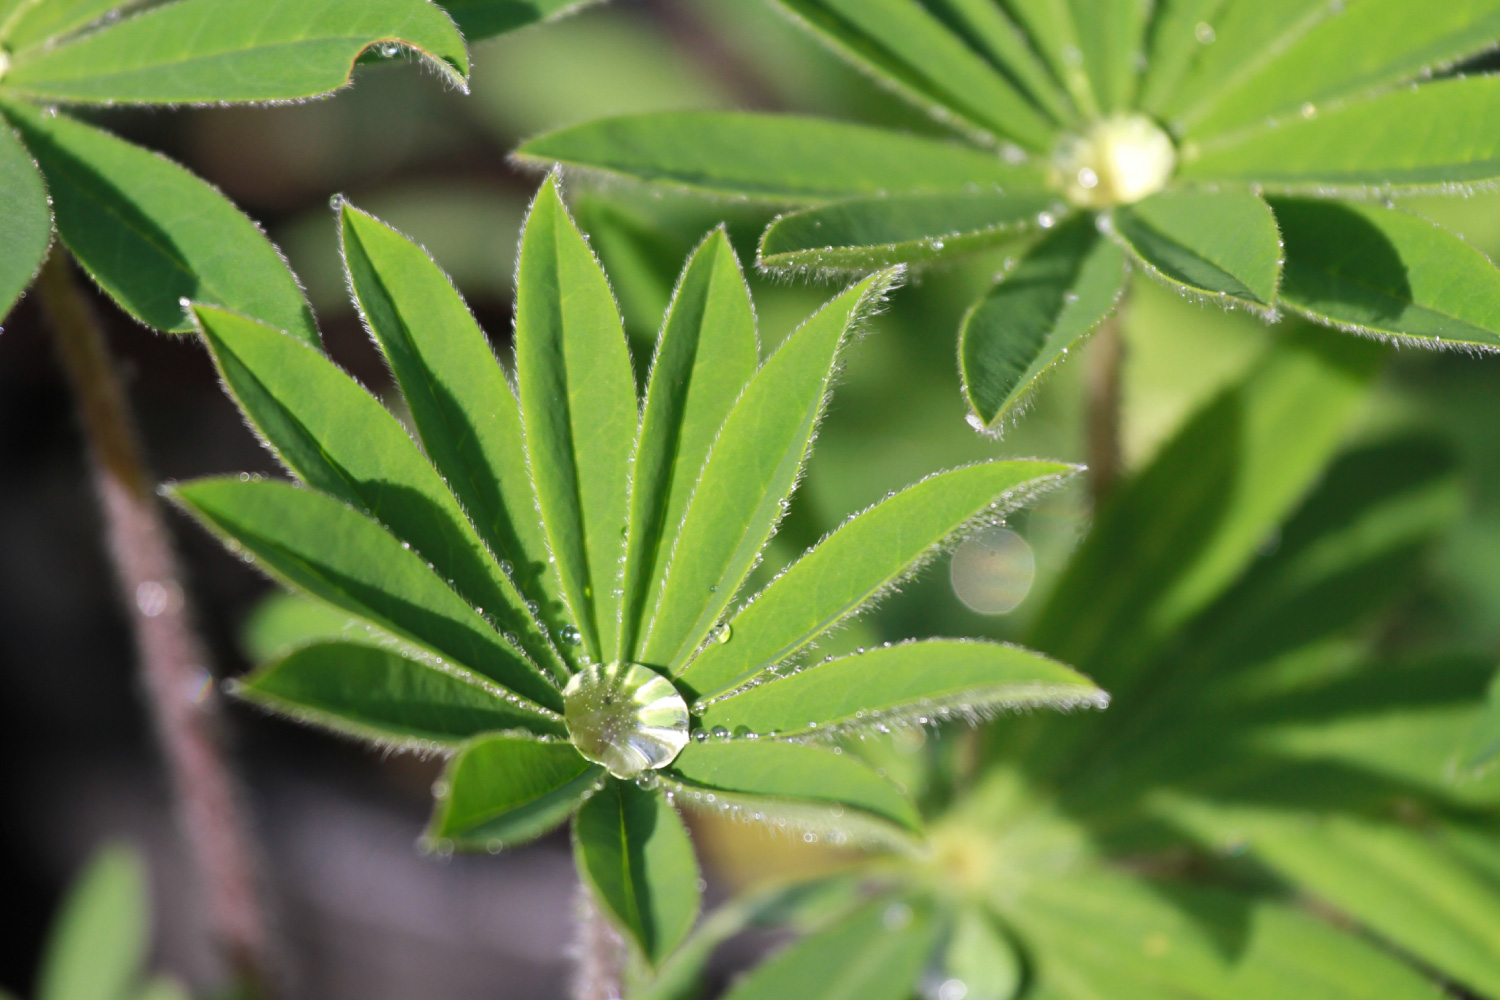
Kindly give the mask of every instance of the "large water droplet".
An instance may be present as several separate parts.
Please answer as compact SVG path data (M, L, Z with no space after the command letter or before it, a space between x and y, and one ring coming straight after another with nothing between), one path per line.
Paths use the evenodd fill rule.
M1177 152L1168 134L1148 117L1138 114L1116 114L1095 122L1085 133L1066 135L1060 140L1053 156L1052 183L1075 205L1092 208L1134 203L1162 189L1170 179L1177 165Z
M645 666L622 661L591 665L573 677L564 690L564 716L573 743L584 757L607 768L615 777L628 778L671 763L689 740L689 712L685 700L668 679Z

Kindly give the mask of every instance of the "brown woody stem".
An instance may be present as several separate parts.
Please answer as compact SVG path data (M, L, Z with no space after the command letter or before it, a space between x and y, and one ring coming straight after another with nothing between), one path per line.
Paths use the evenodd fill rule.
M204 650L192 624L173 549L129 407L96 314L60 246L41 270L37 286L41 304L76 401L100 501L108 547L132 626L143 685L170 780L178 824L191 850L212 926L232 972L260 994L267 988L266 933L238 787L228 768L219 739L219 703Z

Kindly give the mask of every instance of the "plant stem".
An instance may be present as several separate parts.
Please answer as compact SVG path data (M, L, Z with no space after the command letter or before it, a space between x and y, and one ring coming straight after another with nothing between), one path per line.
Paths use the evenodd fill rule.
M143 685L168 771L178 824L192 853L212 927L231 970L260 995L267 989L266 936L237 785L227 767L219 740L219 706L204 650L192 624L169 535L145 463L136 428L97 317L65 254L57 247L37 278L39 298L75 398L99 496L109 551L131 623Z
M624 956L623 942L618 934L599 911L586 887L580 886L577 909L577 938L574 945L575 965L573 987L573 1000L618 1000L621 996L621 978Z
M1121 442L1122 374L1125 351L1122 329L1124 316L1129 303L1128 291L1112 314L1094 334L1087 380L1087 450L1091 494L1095 511L1099 509L1110 493L1120 476L1123 464Z

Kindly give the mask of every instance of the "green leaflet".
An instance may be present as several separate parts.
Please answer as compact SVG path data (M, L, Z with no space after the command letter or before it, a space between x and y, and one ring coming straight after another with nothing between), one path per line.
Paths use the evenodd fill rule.
M1261 543L1302 497L1336 448L1384 354L1367 342L1306 327L1285 336L1246 379L1203 408L1145 469L1120 488L1070 562L1035 623L1030 645L1092 674L1118 699L1130 689L1147 651L1211 602L1241 573Z
M1271 201L1287 247L1281 302L1320 321L1364 331L1440 342L1500 346L1500 272L1484 255L1457 236L1418 216L1376 205L1275 198Z
M1310 117L1298 115L1200 143L1195 156L1185 153L1179 174L1185 180L1253 182L1272 192L1318 194L1399 189L1437 189L1500 178L1500 139L1489 125L1500 110L1500 77L1479 76L1441 80L1413 89L1401 89L1317 111Z
M688 744L670 767L662 771L663 781L676 790L676 801L685 808L728 813L738 818L761 821L783 830L803 830L815 836L827 834L830 843L867 842L908 849L921 832L921 821L915 808L898 789L853 755L829 748L787 742L756 740L714 740Z
M1082 675L1045 657L1011 645L981 641L931 639L883 647L813 665L704 704L699 709L701 727L710 731L790 738L840 737L871 727L937 723L954 717L972 719L998 711L1050 707L1069 709L1080 706L1105 707L1108 697Z
M0 322L4 319L17 300L35 277L47 255L52 240L52 215L45 183L29 153L9 126L0 119L0 192L4 192L0 205Z
M426 0L179 0L122 20L55 47L39 47L17 53L5 78L5 88L42 102L168 103L289 100L331 92L347 83L359 54L378 44L398 44L420 52L459 89L466 89L468 62L463 40L446 14Z
M565 736L565 728L557 719L524 709L503 699L505 692L484 679L452 664L437 668L380 647L349 642L320 642L294 649L232 685L234 695L293 718L378 743L427 749L434 745L455 748L467 738L486 731L521 729L540 735Z
M465 39L472 43L579 9L598 0L438 0L438 5L445 9L453 19Z
M443 583L421 556L408 549L375 522L333 498L279 481L224 479L203 479L174 487L169 495L221 536L253 555L263 568L299 588L493 680L554 711L563 707L560 694L533 665L517 657L483 618Z
M1042 177L1035 166L1009 164L994 153L893 131L829 120L782 115L712 112L660 112L613 118L555 131L523 144L514 155L523 162L563 164L707 192L740 195L773 202L811 203L841 196L889 191L929 192L959 189L965 184L1039 186Z
M530 464L548 544L556 561L561 587L588 656L598 662L617 648L621 604L620 579L627 515L627 485L639 427L639 412L629 353L619 316L603 271L563 206L555 174L540 190L525 225L517 277L516 368Z
M1003 0L1003 4L1011 16L1028 32L1033 47L1046 62L1051 73L1060 82L1080 116L1086 119L1099 115L1100 107L1088 73L1084 66L1070 0Z
M759 357L754 313L747 286L726 233L721 227L710 235L687 262L667 313L649 380L634 473L625 576L625 602L619 654L629 659L639 654L639 631L647 610L656 606L678 530L712 445L729 412L755 371Z
M719 432L685 512L654 615L644 637L644 661L680 671L718 619L753 566L784 511L784 503L800 473L825 404L840 347L899 275L889 270L870 277L831 301L787 338L758 371L734 405Z
M927 5L941 14L995 65L996 70L1011 80L1049 117L1057 122L1071 122L1076 115L1047 67L1014 21L1006 14L1001 5L989 0L933 0Z
M1486 707L1463 743L1461 761L1463 767L1472 771L1486 769L1500 754L1500 674L1490 686Z
M1213 27L1216 17L1230 0L1158 0L1147 34L1147 61L1137 100L1140 109L1161 118L1161 107L1173 97L1183 75L1199 55L1202 48L1217 42L1217 32Z
M254 321L214 308L194 306L192 310L228 390L283 463L312 487L347 502L369 514L430 563L474 607L481 608L506 636L507 642L565 680L567 672L527 611L523 595L500 569L442 479L394 417L364 389L317 350Z
M1140 62L1144 57L1144 37L1152 13L1155 0L1069 0L1072 11L1081 59L1089 75L1102 113L1108 113L1131 105L1135 96Z
M4 43L7 50L18 52L48 40L57 38L96 22L111 12L124 11L139 4L140 0L13 0L8 4L0 4L0 43Z
M566 821L605 783L604 769L589 763L569 743L536 741L509 735L487 735L472 739L448 766L442 780L442 791L427 834L430 840L455 842L459 846L484 848L493 852L534 840Z
M37 1000L122 1000L135 985L147 955L149 922L146 873L138 856L126 849L115 845L99 851L70 888L52 927L38 974Z
M1266 117L1399 83L1492 47L1500 31L1500 0L1455 0L1440 4L1414 3L1409 0L1361 0L1337 15L1320 21L1291 44L1256 62L1255 72L1237 79L1234 88L1199 106L1191 127L1195 135L1212 135L1259 122Z
M794 13L851 59L893 82L908 97L927 109L941 108L970 131L1007 137L1036 153L1050 152L1055 128L1022 91L991 66L922 5L905 0L778 0L779 4Z
M638 949L648 965L658 965L685 937L697 916L699 905L699 871L688 834L674 807L659 794L639 788L634 783L610 780L581 808L574 826L574 851L577 868L606 916Z
M1223 300L1233 300L1268 309L1274 304L1281 267L1280 237L1272 211L1262 199L1250 193L1182 191L1157 194L1134 205L1119 208L1112 215L1115 232L1150 273L1176 287Z
M1123 290L1126 276L1125 257L1117 245L1098 234L1093 217L1082 213L1064 221L1035 244L965 316L960 332L960 363L965 392L972 411L985 428L996 429L1004 416L1015 409L1042 375L1109 315Z
M527 466L519 407L513 391L485 336L447 277L422 249L376 219L345 203L340 210L340 231L349 283L363 316L398 381L424 449L496 558L510 564L507 574L524 595L539 602L539 617L555 636L565 623L555 569L549 563L545 536L536 516L535 493ZM532 655L542 664L555 659L528 620L520 630Z
M964 1000L1011 1000L1019 994L1025 982L1025 968L1014 944L985 907L970 902L960 906L954 916L943 954L944 975L965 984Z
M1309 1000L1432 1000L1434 987L1413 969L1352 933L1281 903L1219 890L1196 887L1186 881L1150 880L1101 868L1087 868L1068 876L1033 880L1010 916L1033 947L1038 982L1066 1000L1106 997L1116 1000L1160 1000L1165 997L1199 1000L1257 1000L1274 996Z
M815 268L820 271L841 270L867 271L896 264L921 262L981 250L1007 241L1035 226L1039 216L1058 203L1054 195L1041 191L1004 192L995 190L954 193L882 195L843 200L779 216L764 232L758 253L762 267Z
M906 1000L910 997L934 947L938 928L931 902L921 896L879 896L832 925L801 940L765 961L730 990L725 1000L783 1000L794 997L810 1000Z
M841 526L807 555L798 560L732 619L728 642L708 644L680 675L683 685L706 697L716 695L797 654L825 631L902 580L965 525L982 515L999 516L1072 474L1073 468L1064 464L1024 461L995 461L939 473L879 503Z
M64 115L48 115L18 103L6 102L0 108L20 133L47 180L59 235L79 262L124 310L150 326L173 332L193 329L180 303L185 299L218 305L252 317L315 345L318 333L302 291L280 255L257 227L212 187L169 160Z

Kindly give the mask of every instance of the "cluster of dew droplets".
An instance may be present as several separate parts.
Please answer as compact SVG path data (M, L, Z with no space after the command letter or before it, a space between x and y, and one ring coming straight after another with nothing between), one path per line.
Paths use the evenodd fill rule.
M690 719L687 703L671 681L647 667L621 660L603 664L591 664L571 678L564 691L564 717L573 745L586 758L605 767L614 777L633 778L671 763L689 741Z

